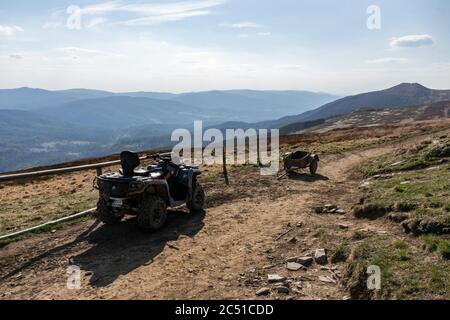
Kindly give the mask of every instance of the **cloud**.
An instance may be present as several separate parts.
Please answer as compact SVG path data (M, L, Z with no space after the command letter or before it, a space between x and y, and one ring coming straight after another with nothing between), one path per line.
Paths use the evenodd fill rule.
M269 32L261 32L256 34L259 36L271 36L271 33Z
M120 24L128 26L150 26L159 25L163 23L183 20L190 17L209 15L211 11L205 10L201 11L194 11L171 14L151 16L124 21L119 23Z
M191 11L206 9L224 4L228 0L191 0L193 1L188 1L169 3L150 3L126 4L122 1L112 1L90 6L85 7L81 9L81 14L93 14L100 15L113 12L130 12L145 15L162 15L173 14Z
M409 35L401 37L391 39L390 44L391 47L420 47L428 45L432 45L434 43L433 39L430 35L426 34L422 35Z
M98 50L97 50L81 48L77 47L62 47L60 48L55 48L54 51L59 52L75 54L77 53L92 54L98 54L102 52Z
M240 29L249 28L255 28L257 29L265 27L261 25L253 22L244 21L246 22L242 22L230 24L221 24L218 26L224 27Z
M0 25L0 36L4 36L9 37L13 36L18 33L25 31L19 26L6 26Z
M81 15L96 15L103 16L110 13L129 13L139 15L140 17L127 20L118 23L126 26L149 25L158 25L167 22L177 21L196 16L202 16L211 14L211 11L207 9L224 4L227 0L194 0L190 1L185 1L170 3L149 3L127 4L122 1L111 1L81 8Z
M279 65L280 70L281 69L288 70L300 70L304 69L304 67L303 65L295 64L283 64Z
M59 29L67 27L65 26L67 25L59 22L47 22L41 27L44 29Z
M208 15L212 13L211 8L224 4L227 0L194 0L173 2L169 3L165 2L147 3L149 2L130 4L125 1L119 0L115 1L111 1L80 7L78 12L81 16L82 21L86 21L83 26L89 29L104 24L111 20L116 19L110 24L129 26L146 26L159 25L164 23L178 21L194 17ZM66 10L60 8L58 9L53 9L51 16L52 20L44 24L42 28L49 29L65 28L66 24L67 14ZM111 16L106 18L109 14Z
M94 18L86 23L85 26L85 27L89 29L102 24L106 23L108 20L106 18L100 17L96 17L98 18Z
M60 48L56 48L51 50L51 53L55 53L59 55L76 57L76 59L79 59L83 57L89 58L94 57L121 57L121 55L116 53L108 52L94 49L90 49L77 47L62 47Z
M385 58L371 59L373 60L367 60L366 63L371 64L377 64L396 63L405 63L410 62L410 60L405 58L383 57Z
M9 56L11 59L20 60L24 57L23 56L19 54L10 54Z

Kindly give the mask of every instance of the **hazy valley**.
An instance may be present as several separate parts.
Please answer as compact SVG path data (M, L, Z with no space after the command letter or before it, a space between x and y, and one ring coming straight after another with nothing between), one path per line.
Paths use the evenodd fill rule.
M288 134L327 125L334 119L350 114L358 109L391 109L406 108L442 101L450 101L450 90L432 90L418 84L404 83L389 89L341 98L328 94L303 91L265 91L243 90L197 92L180 94L145 92L121 93L82 89L55 91L27 88L0 90L0 172L9 171L90 157L102 156L118 152L124 149L139 150L167 148L174 144L170 140L171 132L178 127L192 130L194 120L202 120L205 127L225 128L278 128L281 134ZM428 118L449 116L444 105L437 105L438 113L430 113Z

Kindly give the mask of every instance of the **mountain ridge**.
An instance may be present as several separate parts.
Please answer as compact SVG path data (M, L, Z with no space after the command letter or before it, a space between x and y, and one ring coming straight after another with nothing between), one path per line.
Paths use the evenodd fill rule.
M376 108L381 109L390 107L397 108L450 100L450 90L440 90L430 89L418 83L402 83L387 89L362 93L341 98L326 104L316 109L292 116L286 116L275 120L259 122L252 124L258 127L265 126L269 128L279 128L296 123L313 121L322 119L325 120L332 117L344 115L361 108Z
M293 130L303 130L321 123L330 118L347 114L357 109L364 108L382 109L388 107L397 108L441 101L450 100L450 90L433 90L416 83L403 83L388 89L359 94L337 99L330 95L317 96L318 100L330 100L315 109L301 113L303 107L309 109L313 103L308 101L310 94L312 99L316 99L315 93L307 91L269 91L243 90L215 91L181 94L142 92L119 94L106 91L83 89L72 89L52 92L41 89L20 88L14 91L0 90L0 107L6 109L13 107L30 108L32 110L0 110L0 155L1 153L0 171L58 162L108 154L125 149L149 149L169 146L171 132L177 128L192 129L192 120L205 120L204 128L212 127L220 129L255 128L280 129L280 134L286 134ZM14 104L10 104L7 97L18 97ZM286 115L281 117L269 116L278 114ZM21 91L28 94L20 96Z

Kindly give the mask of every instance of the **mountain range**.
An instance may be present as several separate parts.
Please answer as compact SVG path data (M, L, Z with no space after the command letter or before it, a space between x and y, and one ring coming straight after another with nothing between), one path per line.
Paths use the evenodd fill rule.
M450 90L438 90L430 89L418 83L403 83L396 86L384 90L369 92L342 98L326 104L318 108L293 116L288 116L273 120L251 123L239 122L240 127L267 128L282 128L300 123L314 123L319 120L325 120L332 117L343 116L355 110L365 108L377 109L392 108L399 108L443 101L450 101Z
M206 126L222 129L229 128L279 128L282 134L303 130L322 123L327 119L347 114L355 110L363 108L379 109L388 107L397 108L450 100L450 90L433 90L418 84L404 83L389 89L340 98L329 94L304 91L271 91L237 90L197 92L177 94L154 92L142 92L114 93L106 91L79 89L56 91L26 88L0 90L0 172L93 156L106 155L126 149L147 149L171 146L170 135L175 128L192 128L193 120L203 120Z
M202 120L212 123L218 123L230 120L259 121L272 119L287 115L292 115L319 107L325 103L335 100L336 96L324 93L318 93L303 91L264 91L242 90L197 92L178 94L151 92L140 92L118 93L97 90L77 89L58 91L51 91L40 89L24 88L0 90L0 109L23 110L43 114L55 120L62 120L82 125L91 124L103 128L130 127L138 125L151 125L157 123L184 124L189 123L194 119Z

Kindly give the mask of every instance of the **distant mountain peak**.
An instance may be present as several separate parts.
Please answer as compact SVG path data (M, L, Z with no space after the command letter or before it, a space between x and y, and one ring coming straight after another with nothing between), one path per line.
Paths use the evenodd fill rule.
M450 90L438 90L430 89L418 83L402 83L385 90L369 92L343 98L327 104L315 110L290 118L290 121L302 122L328 118L348 114L355 110L366 108L377 109L390 107L394 108L419 105L434 102L450 100Z
M391 89L410 90L432 90L428 88L419 83L408 83L404 82L406 83L402 83L391 88Z

